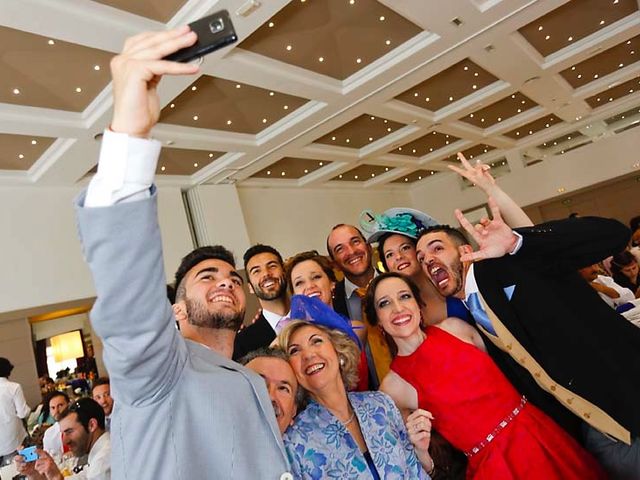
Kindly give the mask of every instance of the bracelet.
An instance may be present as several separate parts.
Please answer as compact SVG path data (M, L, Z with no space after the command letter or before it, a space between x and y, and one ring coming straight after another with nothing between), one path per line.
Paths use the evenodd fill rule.
M427 472L428 475L431 476L433 475L436 469L434 458L430 457L431 461L431 466L429 470Z

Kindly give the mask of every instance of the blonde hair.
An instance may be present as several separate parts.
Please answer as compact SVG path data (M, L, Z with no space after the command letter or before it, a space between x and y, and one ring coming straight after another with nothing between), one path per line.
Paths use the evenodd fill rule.
M281 331L278 337L278 343L280 348L286 352L289 357L288 349L291 338L295 332L304 327L311 326L326 334L335 350L339 361L339 368L342 380L344 385L347 390L352 390L357 386L359 379L358 369L360 358L360 353L358 348L354 341L345 333L336 329L330 329L322 325L304 320L294 320Z

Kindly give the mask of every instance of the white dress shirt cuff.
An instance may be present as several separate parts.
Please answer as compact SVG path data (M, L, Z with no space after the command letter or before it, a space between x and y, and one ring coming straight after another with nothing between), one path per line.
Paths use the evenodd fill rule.
M518 238L518 239L514 248L511 252L508 253L511 255L515 255L520 249L522 247L523 239L522 235L517 232L513 231L513 232Z
M133 137L126 134L105 130L102 143L97 173L89 184L84 207L100 207L109 206L122 201L133 201L150 196L150 188L153 182L162 143L156 140Z

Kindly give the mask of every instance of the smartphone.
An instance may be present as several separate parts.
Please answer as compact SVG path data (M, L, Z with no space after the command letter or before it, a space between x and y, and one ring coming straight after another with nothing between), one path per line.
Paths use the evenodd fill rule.
M165 57L166 60L175 61L186 63L212 52L237 41L237 36L227 10L222 10L196 21L188 25L196 33L198 38L195 44L177 51Z
M31 446L26 448L25 448L16 452L20 455L24 457L26 463L27 462L32 462L37 461L39 457L37 453L36 452L36 446Z

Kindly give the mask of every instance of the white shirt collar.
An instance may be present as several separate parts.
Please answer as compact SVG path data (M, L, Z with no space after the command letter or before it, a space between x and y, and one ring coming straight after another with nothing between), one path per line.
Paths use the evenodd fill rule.
M477 293L479 290L475 277L474 272L474 264L472 263L469 267L466 277L465 282L465 299L469 297L473 293Z
M262 313L264 317L267 321L273 330L276 331L276 326L279 321L283 318L290 316L290 312L283 316L269 311L263 308Z

